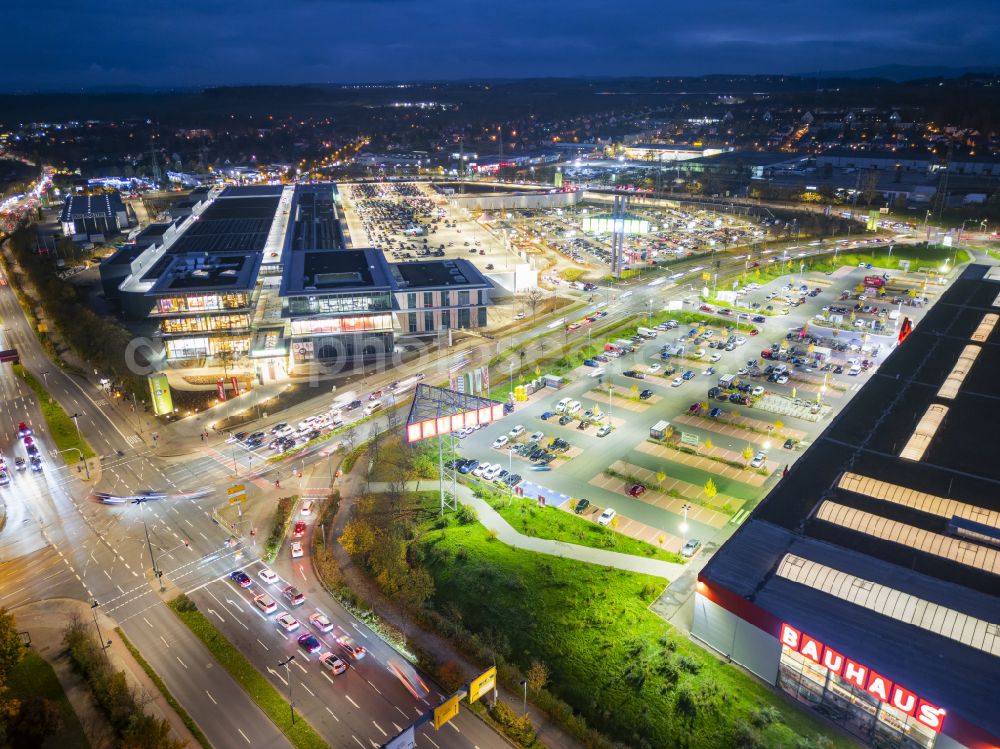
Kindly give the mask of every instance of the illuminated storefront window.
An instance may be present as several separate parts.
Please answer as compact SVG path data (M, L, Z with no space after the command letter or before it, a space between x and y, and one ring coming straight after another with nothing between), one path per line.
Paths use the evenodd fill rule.
M232 336L211 338L201 337L171 339L165 340L165 346L168 359L179 359L202 358L216 355L222 352L231 352L238 355L244 355L250 350L250 337Z
M300 335L334 334L379 331L391 331L393 327L392 315L369 315L365 316L337 318L318 320L292 320L292 335Z
M175 297L164 297L158 298L154 312L160 314L224 310L229 309L241 309L249 306L249 295L245 293L229 293L225 294L195 295Z
M391 299L389 293L374 293L372 294L354 294L319 296L295 296L287 299L287 313L292 316L299 315L324 314L344 314L391 309Z
M850 732L879 747L899 747L905 749L928 749L934 745L937 734L915 718L876 698L872 694L787 646L782 646L778 684L787 693L810 706Z
M199 316L163 319L160 324L163 334L178 334L230 330L236 330L248 328L250 324L249 316L244 314L237 315L223 315Z

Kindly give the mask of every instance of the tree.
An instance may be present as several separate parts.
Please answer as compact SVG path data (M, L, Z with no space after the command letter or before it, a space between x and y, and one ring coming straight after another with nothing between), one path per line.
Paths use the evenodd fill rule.
M704 448L707 450L712 450L714 446L714 445L711 439L710 438L705 440L704 444Z
M774 422L774 429L777 430L781 430L784 425L784 423L779 419Z
M526 674L526 679L529 689L533 692L537 692L544 688L549 678L549 673L548 669L543 662L536 659L532 662Z
M347 553L353 556L366 556L371 550L374 544L375 533L365 520L358 519L351 519L345 526L339 541Z
M52 700L37 696L32 696L23 702L10 722L9 731L12 747L33 747L41 745L46 738L60 731L63 725L63 714L60 705Z
M531 309L533 323L535 320L538 305L540 304L544 297L544 293L539 287L534 287L525 292L523 299L525 305Z
M656 475L657 481L661 484L665 481L667 477L665 473L661 471L660 471L656 473Z
M711 499L716 496L718 492L715 484L713 480L709 478L703 488L704 493L707 498Z
M741 454L747 461L751 460L754 454L753 449L749 446L745 447Z
M15 617L4 608L0 610L0 685L5 684L10 670L20 661L24 654L24 644L17 630Z

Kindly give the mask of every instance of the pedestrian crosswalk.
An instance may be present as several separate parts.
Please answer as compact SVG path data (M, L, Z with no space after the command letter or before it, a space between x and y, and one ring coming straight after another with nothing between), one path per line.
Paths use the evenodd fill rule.
M137 445L142 444L142 440L140 436L132 434L133 435L126 435L126 440L129 445L133 447Z

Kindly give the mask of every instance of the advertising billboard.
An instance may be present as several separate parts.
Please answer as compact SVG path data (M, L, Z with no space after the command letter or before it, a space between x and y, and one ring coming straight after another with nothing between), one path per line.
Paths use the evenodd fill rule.
M470 704L475 702L481 697L496 688L496 680L497 670L494 666L472 681L469 686L469 693L468 697Z
M173 412L172 398L166 374L161 373L149 375L148 379L150 392L154 408L154 413L159 416Z

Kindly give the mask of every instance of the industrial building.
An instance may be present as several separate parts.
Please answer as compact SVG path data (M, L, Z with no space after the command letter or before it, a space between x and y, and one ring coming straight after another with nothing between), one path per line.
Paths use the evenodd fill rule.
M1000 745L1000 712L996 710L1000 672L1000 466L996 459L996 424L1000 423L995 374L1000 364L1000 272L975 264L967 269L838 416L701 571L696 588L693 636L872 746L983 749Z
M95 194L71 195L65 199L60 219L61 226L64 236L79 240L102 241L105 236L118 234L128 228L130 224L128 212L119 192L115 190Z
M466 259L389 264L380 249L346 249L335 184L267 185L195 190L167 212L174 220L147 227L102 264L100 270L106 298L118 303L125 317L154 336L167 367L217 367L254 374L262 382L280 380L314 363L332 364L392 356L399 336L435 335L451 328L484 327L493 285Z

